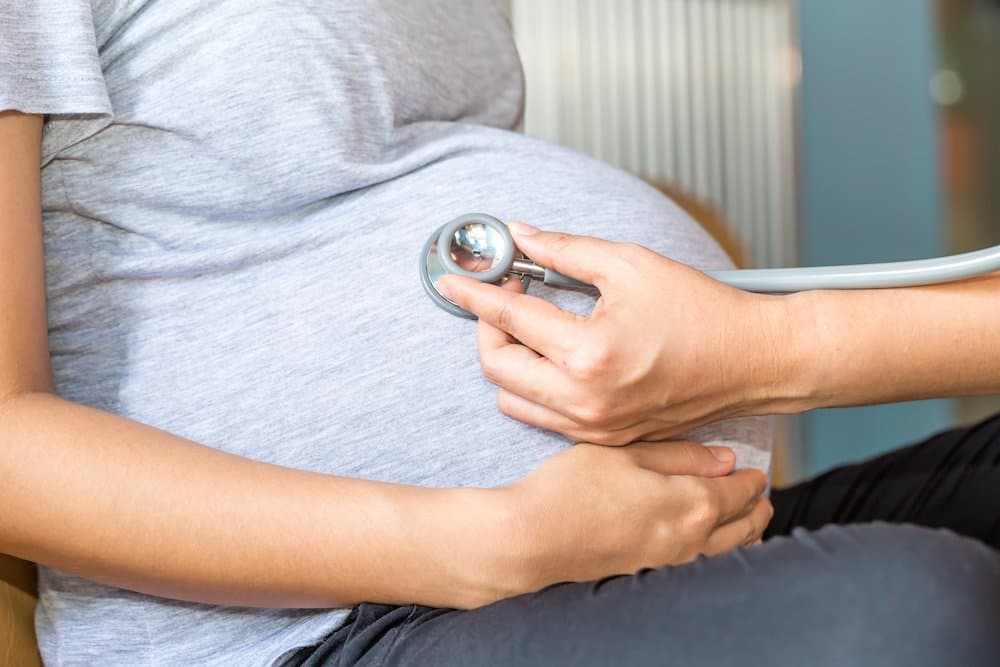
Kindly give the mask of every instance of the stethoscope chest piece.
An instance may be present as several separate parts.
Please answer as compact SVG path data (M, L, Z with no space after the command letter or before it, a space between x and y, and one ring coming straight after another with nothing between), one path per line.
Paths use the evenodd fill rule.
M435 287L436 281L447 274L462 275L484 282L499 283L510 273L517 255L516 245L507 226L498 219L487 214L473 213L460 216L438 228L428 239L421 252L420 269L421 282L428 296L441 308L451 314L469 319L476 319L475 315L445 298ZM530 278L520 275L521 282L527 287Z

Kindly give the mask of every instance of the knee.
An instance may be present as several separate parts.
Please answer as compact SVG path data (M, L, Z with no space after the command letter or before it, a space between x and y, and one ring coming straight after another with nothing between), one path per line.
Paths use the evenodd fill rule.
M999 664L1000 654L1000 553L979 542L945 531L912 526L875 523L866 525L830 526L812 534L810 539L834 560L833 580L828 583L834 602L841 604L840 615L854 618L860 631L895 642L903 641L915 664L938 664L939 659L946 660L945 664Z

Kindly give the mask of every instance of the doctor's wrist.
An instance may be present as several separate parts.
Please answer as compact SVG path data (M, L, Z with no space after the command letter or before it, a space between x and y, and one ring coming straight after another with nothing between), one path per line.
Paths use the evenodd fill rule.
M829 406L831 402L828 397L838 376L837 370L832 363L836 350L831 348L831 335L829 324L823 314L832 305L828 302L838 294L827 291L809 291L777 297L784 312L781 320L783 329L778 339L777 383L773 403L776 414L795 414Z
M756 362L746 365L750 375L749 383L751 387L748 414L795 414L821 407L824 378L829 377L827 359L829 355L825 354L821 321L817 316L816 292L804 292L782 296L762 296L756 305L757 317L753 356Z

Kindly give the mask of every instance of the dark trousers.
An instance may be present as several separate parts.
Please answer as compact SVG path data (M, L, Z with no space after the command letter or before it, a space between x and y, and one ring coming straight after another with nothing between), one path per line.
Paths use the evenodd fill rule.
M502 665L588 666L673 665L1000 665L1000 415L974 427L944 432L924 442L857 465L840 468L811 481L773 493L775 515L763 545L689 563L591 582L561 584L471 611L410 606L360 605L343 626L319 645L300 652L293 663L310 666L385 665L481 666Z

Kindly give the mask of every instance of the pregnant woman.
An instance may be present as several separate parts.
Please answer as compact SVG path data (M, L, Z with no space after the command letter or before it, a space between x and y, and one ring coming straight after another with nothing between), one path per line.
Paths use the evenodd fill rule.
M718 423L688 434L688 442L639 443L619 448L581 445L500 415L468 340L475 326L441 312L421 293L415 255L431 230L460 213L478 209L560 230L637 243L696 267L723 267L728 261L706 234L666 199L634 178L564 149L519 136L524 86L508 26L490 0L384 1L256 0L7 0L0 9L0 550L40 563L39 642L47 665L558 664L740 663L765 655L776 665L835 657L849 662L892 645L901 661L931 660L948 622L915 631L920 605L947 604L947 619L964 618L965 641L947 646L957 664L974 664L989 625L963 611L989 603L969 593L997 583L996 566L979 544L952 535L926 549L918 529L909 534L914 553L891 570L906 573L942 565L941 573L916 586L908 576L886 577L876 539L856 549L859 527L758 542L773 510L763 495L770 443L768 424L759 417ZM838 590L864 594L869 616L848 616ZM586 299L563 295L562 307L586 310ZM885 636L870 636L871 617L886 622ZM851 567L830 567L841 553L852 553Z

